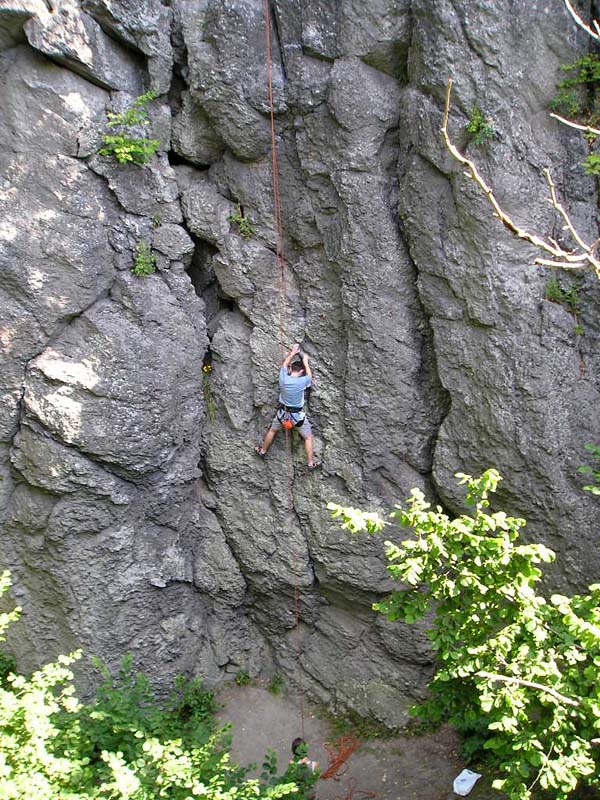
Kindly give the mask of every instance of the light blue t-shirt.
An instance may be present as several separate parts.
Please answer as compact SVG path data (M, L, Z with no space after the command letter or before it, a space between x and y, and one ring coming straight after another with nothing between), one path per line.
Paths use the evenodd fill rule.
M304 404L304 393L305 389L311 386L311 378L306 375L298 377L289 375L286 367L281 367L279 379L280 391L279 402L284 405L292 407L302 407Z

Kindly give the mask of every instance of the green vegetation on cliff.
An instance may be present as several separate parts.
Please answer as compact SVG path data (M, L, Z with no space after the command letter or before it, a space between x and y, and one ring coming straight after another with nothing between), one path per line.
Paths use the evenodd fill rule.
M103 147L98 151L101 155L113 157L118 163L132 163L143 165L156 153L160 144L158 140L149 138L146 134L145 127L151 124L145 106L157 97L157 92L150 91L137 97L131 106L122 112L107 112L107 127L115 129L116 133L105 133L102 137Z

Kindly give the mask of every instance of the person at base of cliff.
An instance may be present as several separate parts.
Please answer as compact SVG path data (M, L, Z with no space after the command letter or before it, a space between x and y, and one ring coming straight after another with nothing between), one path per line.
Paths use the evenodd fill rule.
M284 775L284 781L293 781L298 786L298 792L297 796L298 800L315 800L316 796L316 792L315 785L319 779L320 773L318 762L308 759L308 746L303 738L298 737L292 741L291 747L293 756Z
M264 458L276 435L282 427L291 428L295 427L304 441L308 468L312 470L320 465L314 461L313 450L313 438L312 429L304 411L305 391L312 383L312 375L308 357L305 353L301 353L299 344L294 344L280 369L279 380L280 393L279 398L279 408L261 445L255 446L255 451L260 457Z

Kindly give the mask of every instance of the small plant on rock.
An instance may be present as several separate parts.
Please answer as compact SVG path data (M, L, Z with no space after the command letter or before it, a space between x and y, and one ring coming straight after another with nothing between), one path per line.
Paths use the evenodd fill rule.
M236 675L235 679L235 683L239 686L245 686L250 684L251 680L250 676L248 672L244 670L240 670Z
M237 229L240 235L244 238L250 238L255 233L255 229L248 218L244 214L242 206L238 203L235 212L229 216L229 220Z
M552 277L546 282L545 293L545 299L563 306L567 310L574 316L576 322L575 333L580 336L584 331L583 326L579 324L578 317L581 312L579 295L577 287L573 285L567 286L562 284L557 277Z
M104 134L102 138L103 144L99 151L101 155L114 157L119 163L145 164L157 152L160 142L156 139L152 139L145 135L145 128L150 122L145 106L158 96L156 91L150 91L137 97L131 107L122 112L107 112L107 127L116 129L116 134Z
M284 683L282 675L279 673L275 673L270 682L267 688L272 695L277 696L281 694L283 687Z
M598 89L600 85L600 55L596 53L588 53L571 64L565 64L560 67L562 71L570 74L557 84L557 93L553 98L550 105L553 110L569 118L586 125L595 126L599 120L597 98Z
M469 112L469 121L465 127L468 132L472 135L472 140L475 145L481 146L487 141L493 138L495 134L495 130L490 120L486 117L477 105Z
M600 175L600 154L594 153L590 153L583 162L584 171L585 175L596 176Z
M156 272L156 257L152 251L151 247L144 241L138 243L136 250L136 258L132 270L133 274L139 277L145 277Z
M596 495L600 495L600 445L599 445L589 443L584 445L585 450L589 452L595 462L595 466L583 465L578 468L578 472L592 476L594 483L586 485L582 489Z

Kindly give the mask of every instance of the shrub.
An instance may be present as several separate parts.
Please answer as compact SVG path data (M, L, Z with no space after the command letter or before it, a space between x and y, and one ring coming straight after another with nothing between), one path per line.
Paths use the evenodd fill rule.
M240 235L244 238L250 238L255 233L255 229L248 218L244 214L241 204L238 203L235 212L229 216L229 220L237 229Z
M155 91L150 91L137 97L132 106L122 112L107 112L107 127L114 128L118 131L114 134L104 134L102 138L103 144L99 151L101 155L113 157L120 163L126 163L145 164L157 152L160 141L146 137L144 129L150 122L145 106L158 96Z
M275 673L270 682L267 688L272 695L277 696L281 694L284 684L283 676L279 673Z
M313 788L320 776L320 771L317 766L314 770L306 761L309 749L307 744L298 747L297 753L287 767L285 772L281 777L277 773L277 754L272 749L268 750L264 758L260 778L263 785L273 787L276 792L280 787L290 783L298 788L293 800L310 800L315 797Z
M495 134L495 130L489 119L485 117L480 108L476 106L469 112L469 121L465 127L468 132L472 135L472 140L475 145L482 145L487 141L493 138Z
M584 174L595 176L600 175L600 154L590 153L586 158L583 163L584 169Z
M145 277L156 272L156 258L151 248L146 242L142 241L138 243L136 250L136 256L132 271L137 277Z
M561 70L571 74L557 84L557 92L550 104L552 109L562 115L586 125L596 127L599 120L598 113L598 100L597 95L600 84L600 55L593 53L588 53L571 64L565 64L561 66Z
M0 686L6 688L8 685L8 676L12 673L16 673L16 659L11 655L0 651Z
M248 672L244 670L240 670L236 675L235 679L235 683L240 686L250 685L251 680L250 676Z
M154 798L178 800L200 797L210 800L280 798L296 791L294 784L279 777L276 785L263 786L256 780L246 779L247 771L230 763L227 748L229 731L217 729L214 718L214 696L202 689L197 680L178 679L172 699L164 706L157 701L145 677L132 672L130 658L125 659L116 677L103 665L98 664L103 678L94 701L84 705L75 697L70 666L80 656L79 652L58 659L36 671L30 677L10 676L8 687L0 687L0 794L3 799L40 798L44 800L147 800ZM0 640L8 623L17 618L18 610L0 616ZM0 593L9 586L6 572L0 579Z

